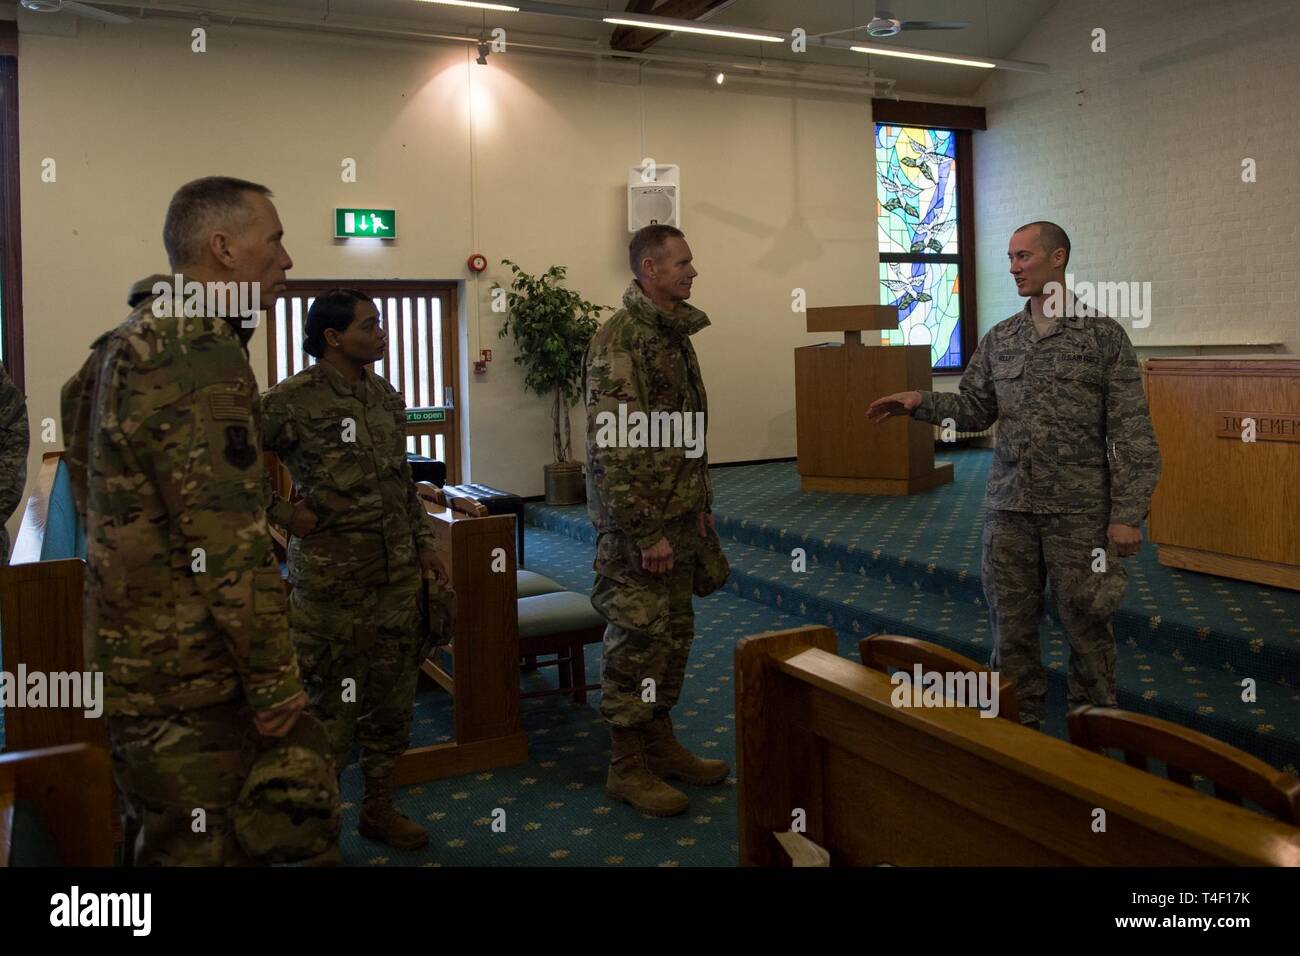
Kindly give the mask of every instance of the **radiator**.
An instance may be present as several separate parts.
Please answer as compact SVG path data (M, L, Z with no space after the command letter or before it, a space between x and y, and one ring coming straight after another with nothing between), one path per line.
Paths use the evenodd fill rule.
M976 439L992 439L996 432L996 423L985 430L978 431L959 431L955 433L953 440L956 441ZM939 443L942 441L941 436L942 428L934 424L933 429L934 442Z

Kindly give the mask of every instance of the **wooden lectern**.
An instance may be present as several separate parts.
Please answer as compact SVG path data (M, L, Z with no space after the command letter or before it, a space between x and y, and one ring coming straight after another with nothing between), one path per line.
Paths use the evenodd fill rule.
M1164 467L1151 506L1149 533L1163 565L1300 590L1300 400L1300 360L1294 359L1151 359L1146 362L1148 401Z
M878 424L869 421L865 413L872 400L894 392L932 388L931 349L927 346L863 346L861 331L897 328L897 307L864 305L807 309L808 332L844 331L844 341L795 348L796 414L798 466L802 490L882 495L912 495L953 481L952 464L934 465L933 426L906 418L893 418Z
M457 595L457 617L450 652L450 671L434 657L424 662L422 670L453 695L454 742L413 748L398 757L394 770L394 785L403 785L527 762L527 736L521 726L514 515L467 517L434 505L427 516L437 539L437 554L448 572ZM497 549L507 557L504 571L493 571Z

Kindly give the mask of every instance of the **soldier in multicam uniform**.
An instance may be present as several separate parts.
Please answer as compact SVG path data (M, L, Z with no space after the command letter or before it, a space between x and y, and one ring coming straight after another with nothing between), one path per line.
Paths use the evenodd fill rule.
M128 296L128 306L133 310L144 301L153 297L153 289L160 284L170 286L174 284L174 277L164 274L154 274L138 280L131 285Z
M10 547L9 533L5 524L20 502L25 485L30 436L25 398L12 381L4 367L0 365L0 550L0 566L7 565Z
M428 832L395 810L390 790L394 761L408 746L423 640L419 630L419 593L423 571L445 582L425 510L418 497L406 457L405 402L392 386L367 367L384 356L388 343L374 303L362 292L333 289L314 300L306 320L304 349L319 361L269 390L263 399L264 447L285 463L302 498L296 506L277 498L267 510L272 521L292 532L287 554L291 584L289 622L313 710L327 727L340 771L350 760L354 741L360 745L365 794L359 822L360 834L405 850L426 845Z
M986 496L982 575L994 638L991 666L1015 683L1022 723L1037 727L1044 718L1047 683L1038 645L1044 586L1049 580L1070 645L1068 706L1114 706L1116 649L1111 617L1122 599L1127 576L1117 556L1133 556L1140 548L1141 530L1160 471L1160 459L1135 353L1121 325L1066 298L1060 309L1069 239L1056 224L1035 221L1014 232L1008 253L1019 294L1028 297L1025 309L991 329L972 356L956 394L911 391L889 395L872 403L867 414L876 420L909 413L918 420L942 425L948 419L960 430L979 431L999 423Z
M87 655L104 673L114 773L123 802L125 832L137 835L126 857L139 865L226 865L253 862L235 839L232 811L257 749L255 733L277 738L290 731L306 704L286 622L285 597L265 520L256 382L245 351L254 324L237 315L185 314L184 304L148 298L123 323L95 341L90 358L63 389L62 416L74 497L86 523L88 562L84 606ZM173 268L188 281L260 283L262 308L281 289L292 262L281 243L283 231L266 187L236 179L213 177L189 183L176 192L168 209L163 238Z
M612 749L606 792L648 814L663 816L684 812L688 797L664 781L675 778L702 785L720 783L730 771L725 762L697 758L675 739L669 712L680 695L693 635L692 582L699 550L713 524L706 453L690 458L682 447L623 447L600 439L602 413L618 417L621 404L628 414L675 413L707 416L707 398L690 336L711 324L703 312L686 304L696 272L683 234L671 226L654 225L635 233L628 252L635 277L623 296L623 306L594 335L585 358L584 394L587 414L587 509L598 533L592 605L608 620L604 638L601 712L611 727Z

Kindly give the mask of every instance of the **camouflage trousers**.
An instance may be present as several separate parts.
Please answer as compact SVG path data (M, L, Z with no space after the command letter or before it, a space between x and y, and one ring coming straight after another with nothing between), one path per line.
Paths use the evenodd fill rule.
M665 531L673 550L673 570L663 574L652 574L640 568L640 550L633 541L618 532L602 532L597 547L598 574L590 601L607 622L603 643L601 714L612 724L628 727L649 723L655 712L667 712L679 699L694 634L693 581L699 539L693 515L688 522L679 522Z
M135 834L134 845L126 847L126 860L138 866L217 866L250 865L256 862L243 852L234 834L233 808L258 751L252 715L243 700L161 717L111 717L109 725L113 771L121 800L124 834Z
M325 727L333 749L335 764L340 773L351 761L354 744L361 748L361 769L366 778L385 779L390 775L395 759L407 749L420 664L418 593L420 574L414 566L400 577L383 586L322 591L295 589L289 597L289 626L312 711Z
M1050 582L1055 603L1069 642L1068 705L1071 709L1081 705L1115 706L1116 645L1110 617L1096 617L1080 609L1094 564L1094 549L1105 548L1107 573L1121 577L1126 573L1107 535L1107 514L1042 514L987 510L983 535L982 581L989 608L994 647L989 665L1014 683L1022 723L1041 723L1045 712L1047 677L1040 653L1040 623L1045 585Z

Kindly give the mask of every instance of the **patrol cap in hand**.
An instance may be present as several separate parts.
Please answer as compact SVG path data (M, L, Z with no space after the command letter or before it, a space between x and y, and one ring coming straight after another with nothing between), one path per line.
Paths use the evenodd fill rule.
M318 720L308 712L301 713L290 732L284 738L263 738L265 746L257 758L240 793L234 811L235 836L246 853L265 863L297 862L318 856L337 844L341 827L338 782L327 734Z
M1113 555L1109 559L1115 563L1104 572L1085 572L1072 590L1076 610L1090 618L1102 620L1110 618L1119 608L1122 602L1127 582L1125 572Z

